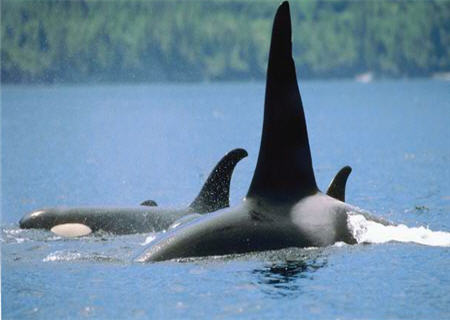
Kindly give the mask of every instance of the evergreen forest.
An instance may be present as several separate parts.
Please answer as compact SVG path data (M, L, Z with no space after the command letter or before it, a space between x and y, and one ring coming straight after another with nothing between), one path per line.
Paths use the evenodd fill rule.
M1 75L3 83L113 82L170 81L263 80L265 74L272 21L279 1L140 1L134 0L96 1L81 1L3 0L1 4ZM370 71L377 77L427 77L437 72L450 72L450 1L443 0L416 1L319 1L301 0L291 2L293 30L294 56L298 71L303 78L346 78Z

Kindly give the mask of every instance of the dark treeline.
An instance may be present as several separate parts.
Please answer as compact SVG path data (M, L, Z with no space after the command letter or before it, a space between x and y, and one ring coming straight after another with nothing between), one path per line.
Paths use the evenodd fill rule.
M3 0L1 11L1 81L10 83L33 82L125 81L186 81L264 79L272 21L278 2L242 1L39 1ZM305 78L349 77L368 71L386 77L426 76L436 72L450 70L450 1L305 1L291 1L293 19L294 55L299 72Z

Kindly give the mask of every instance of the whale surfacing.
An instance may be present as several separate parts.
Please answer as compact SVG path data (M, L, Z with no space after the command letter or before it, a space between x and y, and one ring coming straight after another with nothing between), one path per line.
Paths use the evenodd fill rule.
M330 196L321 192L317 186L314 174L306 124L292 53L290 11L288 2L283 2L279 7L274 19L267 72L263 127L259 154L255 171L247 195L238 206L217 211L180 226L164 234L151 243L135 261L142 262L159 261L177 258L229 254L278 249L289 247L326 246L341 241L351 244L356 243L347 222L349 215L358 209L339 200L345 200L345 182L350 172L347 170L336 179L337 193L331 189Z
M158 207L155 201L151 200L144 201L140 207L126 208L106 208L102 207L92 208L51 208L34 211L27 214L19 221L20 228L34 228L50 230L58 235L71 237L84 235L101 230L107 232L117 234L128 234L160 231L166 229L176 221L185 216L190 216L190 220L197 215L215 211L229 206L229 191L232 174L237 163L248 155L244 149L237 148L229 152L217 163L194 201L188 206L184 208L164 208Z

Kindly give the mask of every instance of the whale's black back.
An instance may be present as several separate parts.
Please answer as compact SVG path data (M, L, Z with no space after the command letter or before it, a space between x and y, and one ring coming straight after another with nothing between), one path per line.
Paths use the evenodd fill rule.
M291 26L289 4L285 1L279 8L274 19L267 74L265 101L264 119L260 150L257 164L247 197L259 197L278 202L293 202L305 196L315 193L318 189L315 181L304 113L296 76L295 65L292 57Z

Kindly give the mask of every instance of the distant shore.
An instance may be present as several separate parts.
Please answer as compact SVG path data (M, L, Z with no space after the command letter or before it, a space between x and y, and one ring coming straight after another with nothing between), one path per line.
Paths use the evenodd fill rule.
M1 82L0 87L5 88L19 88L24 87L37 88L42 87L42 88L83 86L92 87L97 86L101 87L118 86L165 86L169 85L178 86L185 86L214 85L219 84L238 85L250 83L260 84L263 87L265 83L265 79L238 79L234 80L182 81L100 81L92 80L73 82L74 81L58 82ZM428 81L449 82L450 78L447 73L437 74L429 77L404 77L398 78L386 77L360 78L360 74L353 77L333 78L301 78L301 83L312 83L317 82L321 83L326 82L343 82L352 83L352 82L364 84L391 82Z
M4 0L1 7L2 15L1 79L3 83L69 83L92 82L142 82L263 80L265 75L271 23L277 2L223 1L40 1ZM448 26L450 7L446 1L431 0L427 1L308 1L292 2L293 36L295 40L293 51L294 59L303 79L350 78L369 72L373 75L363 78L363 82L378 78L430 77L450 70Z

